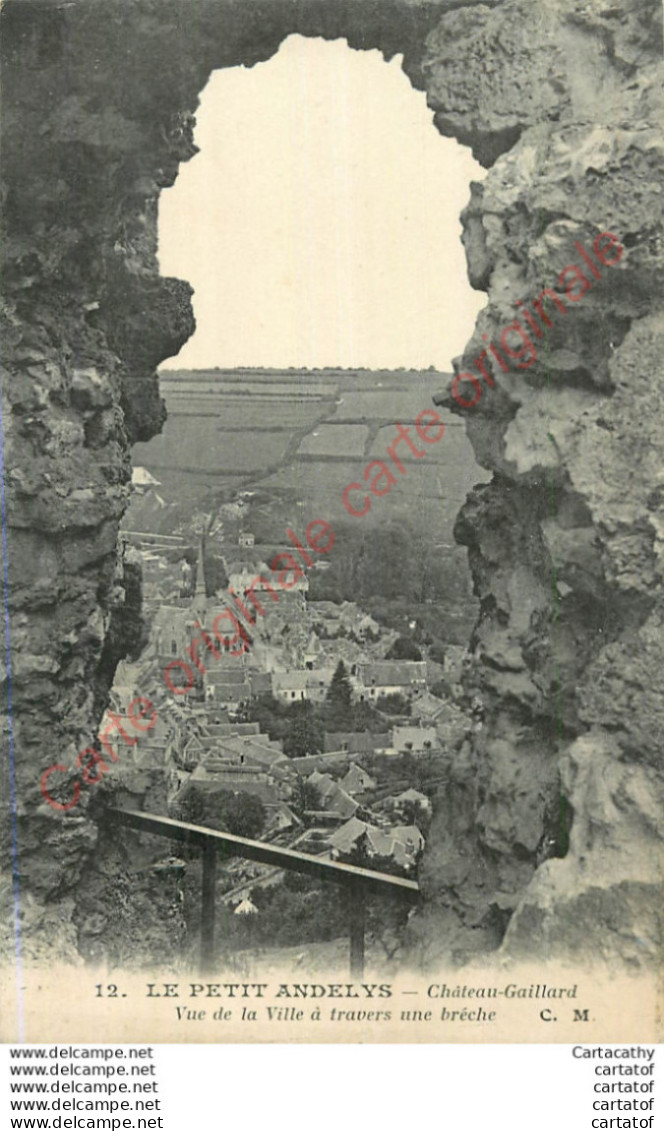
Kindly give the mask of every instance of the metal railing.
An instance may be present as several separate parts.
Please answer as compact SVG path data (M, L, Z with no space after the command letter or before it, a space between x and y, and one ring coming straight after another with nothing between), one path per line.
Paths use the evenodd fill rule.
M256 862L302 873L322 881L336 883L350 891L350 978L362 981L364 974L366 906L365 897L370 894L395 897L411 903L418 902L419 885L414 881L319 857L169 818L133 810L105 807L98 816L111 824L201 847L203 868L201 907L201 966L204 972L212 971L215 959L216 884L218 851L223 848L226 856L239 856Z

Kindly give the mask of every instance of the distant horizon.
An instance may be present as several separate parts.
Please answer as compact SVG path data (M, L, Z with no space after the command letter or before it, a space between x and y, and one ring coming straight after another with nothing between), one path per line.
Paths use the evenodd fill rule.
M452 370L442 370L432 365L427 367L406 366L386 367L388 366L372 367L351 365L347 366L332 365L322 366L304 366L230 365L208 365L195 367L185 366L179 366L175 368L158 368L159 376L173 375L182 372L194 373L235 372L311 373L322 372L331 372L350 373L354 372L377 373L439 373L445 376L452 376Z

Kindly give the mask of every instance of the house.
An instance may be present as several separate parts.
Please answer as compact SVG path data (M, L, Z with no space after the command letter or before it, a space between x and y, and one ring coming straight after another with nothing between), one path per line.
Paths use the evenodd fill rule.
M432 807L430 799L426 795L415 789L410 788L391 799L392 808L397 811L402 811L405 809L418 808L427 813L431 812Z
M373 700L383 696L398 694L410 699L420 692L426 689L426 663L422 661L392 661L384 660L361 664L358 668L357 683L361 699Z
M270 672L254 671L249 671L249 679L252 698L257 698L263 695L273 695L273 677Z
M460 683L463 677L464 672L472 661L466 647L455 645L447 645L445 651L445 657L443 667L445 678L452 685Z
M361 618L357 627L357 634L361 640L365 641L369 638L380 638L382 634L382 630L381 625L368 614L364 614Z
M358 840L365 832L367 824L356 817L352 817L333 833L328 836L328 842L333 858L350 854L353 850Z
M142 578L144 592L148 586L158 599L162 582L173 583L173 573L165 559L157 552L146 549L140 551Z
M342 628L342 618L340 606L334 602L326 601L313 602L309 601L307 607L308 613L312 624L324 638L335 638Z
M171 743L178 747L181 741L181 728L155 707L156 712L156 718L152 727L140 737L141 744L151 747L164 747Z
M211 791L206 787L217 787L234 790L240 792L249 791L249 787L253 784L270 784L269 776L267 772L257 767L250 767L227 762L217 757L212 757L199 764L192 773L189 780L192 786L196 785L204 788L206 792Z
M204 725L204 721L200 719L195 705L189 699L185 702L178 698L157 692L155 696L155 706L158 712L158 718L164 716L168 721L176 734L181 737L182 742L195 731L201 730ZM152 685L152 680L150 680L146 685Z
M335 669L331 667L327 668L319 667L307 672L306 691L306 698L311 702L321 703L325 700L329 686L333 677Z
M328 769L343 770L349 762L349 755L347 751L336 750L329 752L289 759L289 765L298 775L305 776L317 770L323 772Z
M411 717L419 722L423 725L432 725L436 723L437 719L445 714L446 706L445 701L434 696L428 689L424 694L412 702L411 709Z
M306 780L309 785L314 787L320 800L320 810L341 820L346 820L353 816L358 807L358 803L329 775L314 771Z
M116 713L125 714L130 704L140 693L136 688L134 682L128 683L121 683L119 677L120 673L117 671L115 681L109 693L109 707Z
M332 859L354 855L369 862L373 856L391 860L404 870L412 869L416 864L418 855L424 844L422 833L414 826L399 826L394 828L382 829L353 817L328 837Z
M206 703L229 708L235 711L243 701L247 701L251 696L251 684L247 672L241 667L235 669L223 667L219 668L208 669L203 677L203 684Z
M467 713L453 702L446 702L443 709L436 717L435 724L438 740L438 745L443 748L458 745L470 728L472 722Z
M267 831L271 833L275 833L293 830L302 826L302 822L288 805L283 802L281 802L270 811Z
M283 754L281 741L271 741L267 735L251 733L222 735L195 734L188 739L184 747L182 761L187 769L202 763L209 766L213 760L223 761L225 765L255 767L272 770L276 766L283 765L290 769L289 759ZM294 770L289 775L294 777ZM257 724L243 724L253 726Z
M256 579L263 578L265 583L270 583L271 577L271 572L267 564L262 561L254 563L235 560L228 563L224 562L228 579L228 588L233 590L238 596L246 593ZM265 586L260 580L255 587L257 591Z
M124 713L114 713L112 719L107 710L102 719L98 733L101 744L100 756L109 766L114 762L122 766L137 765L146 759L151 766L155 761L153 748L148 748L150 754L138 757L138 749L147 748L145 741L146 733L142 733L135 728L130 718ZM163 764L163 752L156 762ZM164 742L162 749L166 746Z
M260 724L257 722L212 722L207 724L207 730L211 737L221 738L251 735L260 735Z
M400 825L391 828L391 835L395 841L403 845L408 853L414 857L417 857L424 847L424 837L419 828L414 825Z
M186 649L190 643L195 629L195 618L190 609L172 605L162 605L157 610L153 619L151 631L151 641L158 657L170 660L176 658L182 659L186 658Z
M166 749L154 746L150 747L138 745L132 748L127 760L122 762L121 768L125 768L130 765L137 769L166 769L167 755Z
M247 595L250 591L256 594L255 601L260 603L258 595L262 590L268 594L264 597L263 604L266 609L275 601L270 593L270 589L277 592L277 601L280 596L280 586L277 582L275 575L264 561L252 562L232 561L225 566L229 582L229 589L240 595ZM299 571L291 570L294 577L288 576L288 584L283 588L292 593L307 593L309 585L306 576Z
M317 635L312 631L310 635L304 651L303 658L306 668L310 670L319 665L323 657L323 648Z
M293 670L272 673L272 683L274 697L288 703L300 701L323 702L334 672L332 668L320 668L316 670L307 671Z
M253 533L249 532L240 532L238 538L238 546L245 548L253 547L255 544L255 537Z
M272 677L273 693L274 697L288 703L307 699L307 673L303 671L274 672Z
M188 788L193 788L207 794L224 792L247 793L257 797L267 806L277 805L281 800L288 800L291 790L283 783L276 781L274 775L268 771L255 767L233 765L219 760L211 759L207 762L199 764L189 778Z
M398 753L411 752L415 754L422 754L438 746L438 739L435 727L395 726L392 731L392 746Z
M312 626L323 638L333 639L341 635L349 635L360 641L381 638L381 627L372 617L352 602L345 601L340 604L328 601L319 602L309 602L308 611Z
M376 734L368 731L363 732L324 732L324 752L347 751L351 755L368 754L384 750L390 746L391 738L388 732Z
M262 767L271 768L280 764L288 765L288 758L283 753L281 741L270 740L266 734L223 737L219 739L217 748L223 758L228 761L240 765L257 765Z
M203 741L200 735L195 734L185 741L181 756L181 760L183 768L189 770L194 769L202 760L208 749L207 745Z
M249 897L244 897L234 910L234 914L239 915L251 915L258 914L258 909Z
M149 488L153 488L161 485L160 481L155 478L145 467L135 466L132 470L132 476L131 480L133 488L140 491Z
M376 788L377 783L369 774L355 763L352 763L348 771L339 783L342 789L351 795L360 794L372 789Z

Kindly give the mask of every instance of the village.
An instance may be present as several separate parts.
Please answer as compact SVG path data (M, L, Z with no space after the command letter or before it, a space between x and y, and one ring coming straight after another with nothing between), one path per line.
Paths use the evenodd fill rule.
M195 563L183 555L184 539L171 535L125 533L125 559L140 562L143 578L142 603L150 635L138 657L118 665L107 714L121 723L134 699L148 691L156 713L156 723L125 743L122 724L114 726L112 778L126 804L147 791L162 814L318 856L414 878L431 819L432 797L445 780L446 755L468 728L468 718L458 705L464 650L451 645L440 664L353 603L310 599L310 576L302 570L265 617L256 616L242 651L219 643L214 658L201 650L203 662L192 666L195 678L173 694L163 680L164 667L187 652L195 636L204 639L214 620L266 570L265 559L284 548L259 545L246 527L244 508L236 501L220 511L225 583L210 594L201 537ZM221 868L220 901L229 914L248 920L260 918L272 892L285 882L283 870L235 857ZM134 471L137 497L158 494L158 483L144 468Z

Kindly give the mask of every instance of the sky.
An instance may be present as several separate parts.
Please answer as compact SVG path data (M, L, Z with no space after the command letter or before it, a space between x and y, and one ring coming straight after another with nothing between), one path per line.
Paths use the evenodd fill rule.
M437 133L423 92L415 91L400 68L401 56L386 63L378 51L354 51L342 40L329 42L292 35L273 58L252 68L235 67L214 72L201 96L195 138L201 152L181 167L175 186L160 193L159 257L161 273L186 279L194 286L195 336L163 368L266 366L282 367L451 368L451 361L464 347L486 297L470 290L458 215L469 199L469 183L485 175L468 150Z

